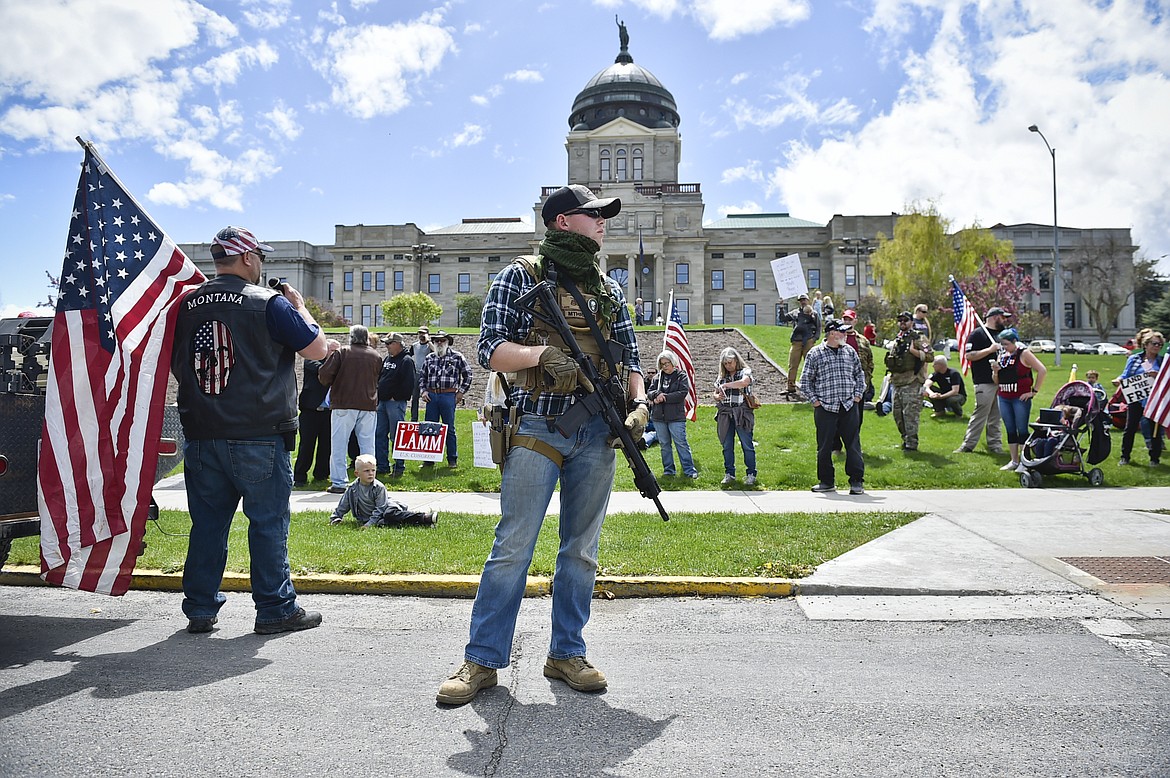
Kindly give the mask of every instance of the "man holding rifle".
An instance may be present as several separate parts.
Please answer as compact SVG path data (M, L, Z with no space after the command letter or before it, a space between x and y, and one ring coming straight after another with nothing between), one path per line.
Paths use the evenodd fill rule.
M502 467L501 518L481 579L471 617L470 636L462 666L438 689L437 702L459 706L470 701L478 691L497 684L497 670L509 665L516 622L537 537L558 480L560 484L560 544L553 581L551 642L543 673L582 692L606 688L606 676L588 661L582 631L589 618L596 574L598 541L615 475L615 452L610 443L611 431L603 414L589 415L567 438L557 429L558 421L589 393L607 391L607 385L594 386L570 354L574 349L540 318L525 310L521 297L547 278L570 284L585 303L581 306L563 286L556 287L556 302L575 335L576 346L587 355L603 378L611 378L613 360L593 333L624 347L618 372L627 371L625 430L637 441L649 417L633 325L620 286L602 273L595 258L605 237L605 220L618 214L622 203L616 198L598 199L583 185L558 188L547 200L541 212L547 231L538 257L518 257L492 281L483 310L477 360L484 368L515 375L510 396L522 415Z

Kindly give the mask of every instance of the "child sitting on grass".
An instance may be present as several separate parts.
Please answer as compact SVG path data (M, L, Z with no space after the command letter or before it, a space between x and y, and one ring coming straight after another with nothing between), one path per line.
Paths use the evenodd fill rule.
M347 513L352 512L360 528L412 525L433 526L438 522L438 515L436 511L421 512L409 510L404 504L389 500L385 486L376 477L376 459L373 455L363 454L355 458L355 471L357 478L347 486L330 518L330 525L339 525Z

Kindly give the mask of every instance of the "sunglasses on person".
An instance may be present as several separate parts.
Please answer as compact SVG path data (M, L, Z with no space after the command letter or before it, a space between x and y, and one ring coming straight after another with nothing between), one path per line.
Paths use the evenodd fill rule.
M601 217L602 214L600 209L596 208L579 208L566 212L566 215L573 215L582 214L594 219Z

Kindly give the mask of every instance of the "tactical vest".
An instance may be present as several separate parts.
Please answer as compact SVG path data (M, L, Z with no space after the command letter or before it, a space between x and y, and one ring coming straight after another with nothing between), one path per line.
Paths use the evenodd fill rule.
M190 439L245 439L275 435L297 430L297 393L293 367L295 352L271 340L266 319L266 305L279 292L254 285L235 275L222 275L209 280L180 300L171 368L178 381L178 408L185 436Z
M590 328L586 315L592 318L598 325L606 342L612 337L612 324L601 322L597 317L597 296L580 291L588 309L588 313L581 311L573 297L559 284L556 290L557 299L579 347L593 361L602 377L608 378L610 373L608 365ZM534 318L533 326L522 344L532 346L553 345L569 355L570 350L557 333L549 329L542 321ZM540 367L536 366L519 371L508 377L511 382L531 392L541 387ZM531 255L517 256L514 262L522 267L535 282L543 280L537 277L536 264L539 257Z

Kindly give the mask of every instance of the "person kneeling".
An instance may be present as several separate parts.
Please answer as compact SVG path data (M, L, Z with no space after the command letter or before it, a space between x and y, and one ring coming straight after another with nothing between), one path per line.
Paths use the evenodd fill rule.
M435 511L421 512L409 510L406 505L389 499L385 485L376 479L377 471L376 459L372 455L362 454L355 459L355 471L357 478L347 486L330 518L330 525L339 525L347 513L352 512L358 525L363 528L411 525L434 526L439 517Z

